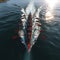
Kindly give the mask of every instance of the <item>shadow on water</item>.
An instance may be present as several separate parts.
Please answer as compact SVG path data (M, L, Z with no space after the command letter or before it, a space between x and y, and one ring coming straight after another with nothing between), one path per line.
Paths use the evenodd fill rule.
M17 35L16 29L17 31L18 27L18 23L20 19L20 13L21 13L19 9L20 8L12 7L9 6L9 8L5 3L1 3L0 6L0 60L5 60L3 59L10 60L20 60L19 56L20 57L23 55L22 45L23 46L20 42L21 46L20 44L20 49L16 43L17 40L18 42L18 39L15 39L14 41L13 36ZM20 55L21 53L21 56Z
M6 2L8 0L0 0L0 3Z

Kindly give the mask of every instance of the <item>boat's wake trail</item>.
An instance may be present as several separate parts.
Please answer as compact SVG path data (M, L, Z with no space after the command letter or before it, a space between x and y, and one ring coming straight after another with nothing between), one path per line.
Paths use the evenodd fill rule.
M35 44L40 33L41 27L40 19L39 14L41 10L42 7L39 7L37 10L34 5L34 0L31 0L31 1L26 8L27 9L22 8L21 11L22 12L21 17L21 22L20 25L21 25L20 27L19 25L19 30L18 34L19 32L19 37L21 37L21 41L25 46L27 48L28 52L30 52L33 45ZM22 26L22 28L20 28L21 27Z

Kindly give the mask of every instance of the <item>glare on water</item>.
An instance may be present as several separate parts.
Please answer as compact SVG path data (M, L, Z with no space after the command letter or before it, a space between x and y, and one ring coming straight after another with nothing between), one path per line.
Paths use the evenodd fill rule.
M45 19L48 20L54 19L54 16L51 11L47 11L45 15Z
M54 14L54 9L57 4L58 0L45 0L45 2L47 5L48 6L46 10L47 10L45 16L45 18L46 22L50 22L54 19L54 15L53 12Z
M53 9L56 5L58 1L59 0L45 0L47 4L50 8L51 9Z

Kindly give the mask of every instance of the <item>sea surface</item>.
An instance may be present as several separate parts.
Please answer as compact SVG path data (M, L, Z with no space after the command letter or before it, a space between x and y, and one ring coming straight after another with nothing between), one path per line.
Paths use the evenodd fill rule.
M12 1L12 3L8 1L9 2L1 3L0 4L0 60L23 60L25 52L25 50L26 50L24 46L20 41L18 37L18 35L17 31L19 27L19 25L18 25L20 20L21 12L22 11L20 11L22 7L24 8L29 4L24 2L25 3L18 3L14 2L14 4ZM31 60L60 60L60 7L58 4L57 6L54 10L54 19L50 20L45 20L45 17L43 20L43 15L44 17L43 12L43 10L40 15L41 19L40 22L41 20L42 27L41 25L41 30L42 30L40 35L39 36L37 41L33 47L32 46L31 53ZM16 36L16 40L15 38ZM16 4L18 5L15 5Z

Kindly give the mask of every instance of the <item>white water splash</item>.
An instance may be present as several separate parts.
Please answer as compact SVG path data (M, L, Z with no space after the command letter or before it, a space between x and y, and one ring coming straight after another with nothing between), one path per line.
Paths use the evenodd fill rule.
M28 17L31 12L32 18L32 29L33 27L32 32L32 40L30 42L31 44L30 51L32 47L35 43L40 33L41 27L37 25L41 25L40 21L38 20L40 20L39 17L40 19L39 14L42 8L42 6L37 9L36 9L34 4L34 0L31 0L31 1L26 8L27 9L22 8L21 11L24 13L22 15L23 19L21 19L24 25L23 25L23 29L26 25L26 24ZM25 31L25 30L26 29L22 30ZM26 21L24 21L25 19ZM38 22L37 23L37 21L38 21ZM24 31L24 33L25 33L25 32ZM22 39L23 39L23 38L22 37ZM24 23L25 23L25 24L24 24Z

